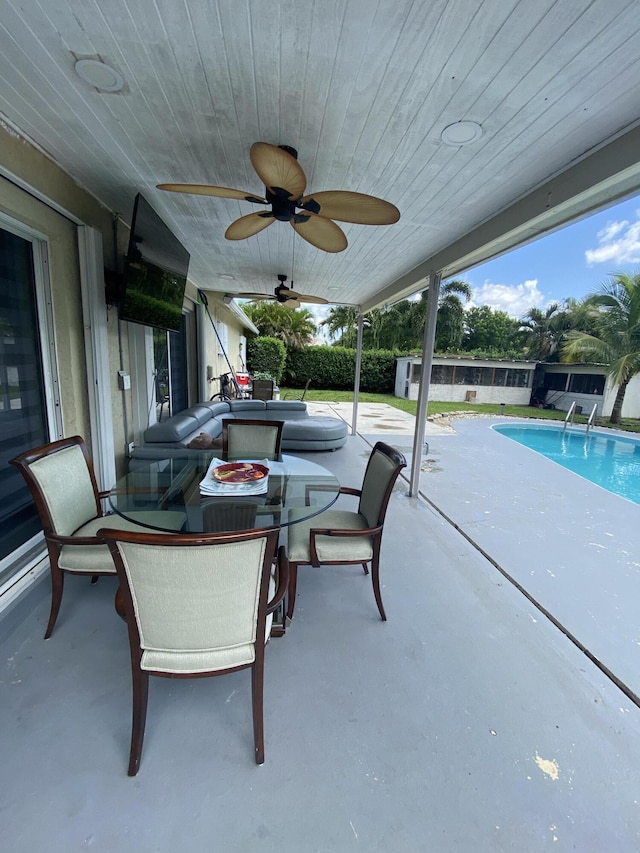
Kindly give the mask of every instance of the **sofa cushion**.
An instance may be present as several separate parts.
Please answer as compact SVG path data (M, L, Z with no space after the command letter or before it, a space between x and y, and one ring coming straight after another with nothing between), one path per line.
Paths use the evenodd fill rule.
M225 402L215 401L207 401L197 405L205 407L210 411L210 417L216 417L219 415L223 415L227 414L230 410L229 404Z
M197 404L179 413L182 415L190 416L195 418L200 426L211 419L212 415L211 409L201 404Z
M279 419L283 420L309 417L305 402L297 401L271 400L273 401L266 401L266 415L267 419Z
M179 442L194 432L199 432L198 428L200 425L197 419L189 415L177 414L164 421L154 424L145 431L144 436L145 443L151 443L160 442L164 443L171 442Z
M314 441L331 442L346 439L348 428L346 422L338 418L314 416L312 417L286 420L283 429L283 448L285 439L296 441Z
M239 417L250 417L252 412L255 413L255 417L263 417L266 409L265 401L255 400L231 400L228 405L231 413L241 413Z

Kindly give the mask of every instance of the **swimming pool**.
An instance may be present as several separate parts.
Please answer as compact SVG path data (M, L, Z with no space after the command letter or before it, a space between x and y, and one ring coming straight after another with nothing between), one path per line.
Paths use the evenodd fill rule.
M636 503L640 504L640 441L632 438L606 435L600 432L586 432L584 428L580 429L538 425L510 425L500 424L492 426L495 431L546 457L611 492Z

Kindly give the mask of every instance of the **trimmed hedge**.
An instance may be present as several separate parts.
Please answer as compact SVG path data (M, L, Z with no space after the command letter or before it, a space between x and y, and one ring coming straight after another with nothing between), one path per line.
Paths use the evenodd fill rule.
M287 353L284 343L279 339L266 336L260 336L250 339L247 343L247 355L248 369L252 374L265 373L273 377L276 384L280 384L284 369Z
M320 346L313 346L302 349L288 349L283 381L286 387L302 387L308 378L311 378L311 386L319 389L353 390L355 374L356 350L342 347ZM360 390L373 393L394 393L396 361L397 353L384 350L364 350L362 356Z

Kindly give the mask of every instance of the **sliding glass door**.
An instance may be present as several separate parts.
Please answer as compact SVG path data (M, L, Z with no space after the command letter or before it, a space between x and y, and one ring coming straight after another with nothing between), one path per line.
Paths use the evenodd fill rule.
M41 253L44 244L6 229L0 224L0 584L16 570L16 562L10 556L26 550L41 530L35 507L21 475L8 461L16 455L48 441L51 433L47 405L45 366L43 361L38 290L42 283Z

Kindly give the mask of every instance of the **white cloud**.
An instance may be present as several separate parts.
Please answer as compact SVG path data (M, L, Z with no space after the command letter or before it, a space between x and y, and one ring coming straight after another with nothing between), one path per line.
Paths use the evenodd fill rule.
M636 220L630 223L628 220L610 221L604 228L597 232L598 247L593 249L587 249L584 254L588 266L607 262L619 265L640 263L640 211L636 211Z
M468 307L487 305L493 309L503 311L515 318L520 318L533 307L543 308L550 302L539 289L537 279L532 279L516 285L499 284L485 280L481 286L473 288L473 298Z

